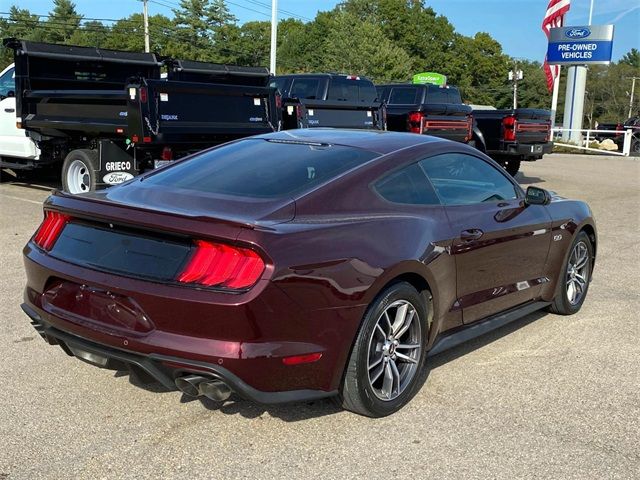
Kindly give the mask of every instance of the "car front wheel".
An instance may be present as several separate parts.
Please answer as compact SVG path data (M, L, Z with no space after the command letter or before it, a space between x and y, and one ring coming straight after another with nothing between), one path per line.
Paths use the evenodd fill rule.
M425 346L428 333L428 308L423 296L408 283L402 282L393 285L381 293L368 308L357 336L347 368L341 392L342 406L348 410L371 417L381 417L394 413L404 406L415 394L422 384L426 350Z
M593 246L588 236L585 232L580 232L575 238L559 279L555 299L549 309L554 313L565 315L570 315L578 312L585 300L589 287L592 268L593 256Z

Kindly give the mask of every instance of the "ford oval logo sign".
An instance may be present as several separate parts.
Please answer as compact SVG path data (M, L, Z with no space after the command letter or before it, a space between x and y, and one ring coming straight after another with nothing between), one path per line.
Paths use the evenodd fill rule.
M573 39L581 39L586 38L591 35L591 31L587 28L572 28L565 31L566 38L567 37Z

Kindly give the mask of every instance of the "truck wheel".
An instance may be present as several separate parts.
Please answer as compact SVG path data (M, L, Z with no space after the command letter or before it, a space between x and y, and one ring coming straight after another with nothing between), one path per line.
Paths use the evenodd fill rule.
M633 140L631 144L630 154L633 156L640 156L640 139L633 139Z
M98 164L98 154L95 150L83 149L71 151L66 157L63 164L62 173L62 180L63 190L68 193L77 194L83 193L95 190L96 186L96 171Z

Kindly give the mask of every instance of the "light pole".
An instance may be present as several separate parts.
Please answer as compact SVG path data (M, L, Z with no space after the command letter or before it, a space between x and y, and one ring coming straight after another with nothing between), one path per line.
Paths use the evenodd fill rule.
M149 33L148 10L148 0L143 0L143 10L144 30L145 52L150 52L150 43Z
M640 77L628 77L633 80L632 81L632 87L630 96L629 113L628 118L631 118L633 114L634 99L635 89L635 84L636 80L640 80Z
M275 75L276 73L276 59L277 37L277 0L272 0L271 25L271 36L270 59L270 72Z

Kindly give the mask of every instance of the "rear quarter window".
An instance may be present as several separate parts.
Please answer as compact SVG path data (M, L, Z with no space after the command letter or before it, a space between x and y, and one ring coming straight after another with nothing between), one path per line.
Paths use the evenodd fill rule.
M204 152L144 178L145 183L165 186L179 189L234 196L265 198L278 198L287 197L310 189L374 158L380 154L364 150L345 146L296 143L273 140L255 139L247 139Z

